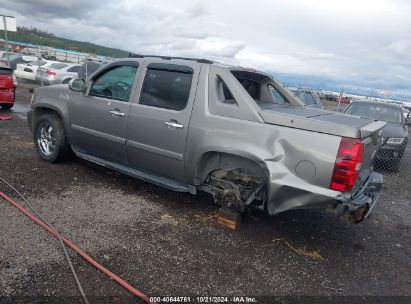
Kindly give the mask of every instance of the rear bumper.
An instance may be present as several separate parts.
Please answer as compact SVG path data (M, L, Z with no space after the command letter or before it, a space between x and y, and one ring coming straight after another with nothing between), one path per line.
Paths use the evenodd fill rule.
M13 104L15 101L15 88L0 88L0 103L3 104Z
M368 216L377 203L383 180L382 175L372 171L370 175L354 194L344 193L313 185L301 180L294 180L294 178L285 178L273 180L269 183L269 198L267 204L268 213L272 215L285 211L299 209L310 209L315 208L327 210L338 216L340 216L349 222L358 223Z
M351 200L337 204L332 210L335 215L341 216L349 222L354 223L358 223L369 216L371 212L376 205L379 197L380 192L382 187L383 179L382 175L375 172L372 172L366 182L352 195Z

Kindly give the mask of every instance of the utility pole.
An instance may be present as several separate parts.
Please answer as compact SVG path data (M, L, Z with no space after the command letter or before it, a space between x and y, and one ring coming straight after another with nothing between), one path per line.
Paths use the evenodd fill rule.
M7 32L6 17L5 15L1 16L3 17L3 21L5 37L6 48L7 60L9 66L10 64L10 59L8 47L8 41Z
M341 100L343 95L344 89L342 86L339 96L339 100L337 110L338 113L340 110Z

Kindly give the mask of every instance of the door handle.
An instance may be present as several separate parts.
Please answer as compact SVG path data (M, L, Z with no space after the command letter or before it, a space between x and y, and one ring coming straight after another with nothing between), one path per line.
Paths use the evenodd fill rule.
M173 121L173 120L171 121L167 121L163 123L169 127L177 129L181 129L185 126L181 124L180 125L177 121Z
M126 114L117 110L113 109L114 110L110 110L109 113L113 116L124 117L125 115Z

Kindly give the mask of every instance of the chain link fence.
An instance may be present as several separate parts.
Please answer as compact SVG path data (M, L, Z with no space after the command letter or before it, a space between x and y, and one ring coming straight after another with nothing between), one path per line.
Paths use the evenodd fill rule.
M56 49L48 47L39 46L37 47L27 47L21 52L25 54L31 55L49 60L58 61L62 62L77 63L81 64L86 58L91 56L95 56L95 54L89 54L72 51Z
M386 202L394 204L398 203L407 204L411 203L411 127L408 133L408 138L404 138L402 143L400 140L391 140L387 138L383 138L383 143L375 158L374 170L382 174L384 179L382 195L387 194L389 195L385 197Z
M377 154L375 159L374 166L375 170L384 174L399 175L411 175L411 144L408 138L390 138L386 137L382 139L382 144Z

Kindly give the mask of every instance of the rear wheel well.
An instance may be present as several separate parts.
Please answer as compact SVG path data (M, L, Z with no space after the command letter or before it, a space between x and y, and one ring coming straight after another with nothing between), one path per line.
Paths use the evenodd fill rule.
M238 212L242 212L255 201L259 201L258 205L252 204L261 209L265 209L268 189L267 186L268 178L263 166L256 161L243 157L227 153L213 152L208 152L202 156L196 167L195 178L195 182L199 185L198 189L209 193L213 196L215 203L234 210Z
M268 177L266 170L257 162L248 158L232 154L219 152L208 152L203 154L197 164L195 174L195 183L198 185L202 184L210 173L211 172L217 169L224 169L228 170L239 169L243 169L244 173L250 175L255 176L259 176L262 178Z

